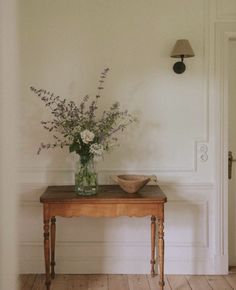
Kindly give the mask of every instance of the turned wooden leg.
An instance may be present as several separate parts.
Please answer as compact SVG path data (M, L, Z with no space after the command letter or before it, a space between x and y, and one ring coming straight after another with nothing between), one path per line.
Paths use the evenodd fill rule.
M151 275L154 276L155 274L155 268L154 270L155 264L155 246L156 230L156 218L157 217L153 216L151 218L151 262L150 260L151 268Z
M56 227L56 219L57 218L53 217L51 219L51 278L54 279L55 277L55 270L54 272L55 264L55 243Z
M44 219L44 249L45 263L46 281L45 283L46 287L47 290L50 290L50 286L51 282L50 277L50 251L49 234L49 225L50 219Z
M158 256L159 270L160 276L159 281L160 289L163 290L164 288L164 252L164 218L160 218L159 220L158 218Z

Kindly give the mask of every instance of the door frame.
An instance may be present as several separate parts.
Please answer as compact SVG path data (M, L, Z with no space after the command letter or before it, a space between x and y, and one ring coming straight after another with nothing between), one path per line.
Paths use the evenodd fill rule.
M214 118L215 144L215 180L216 188L214 202L214 220L215 218L214 227L215 239L214 258L215 273L227 274L228 272L228 224L228 113L229 87L228 83L229 79L228 73L229 57L229 43L236 38L236 23L216 23L215 28L215 44L214 65L215 71L213 84L214 110Z

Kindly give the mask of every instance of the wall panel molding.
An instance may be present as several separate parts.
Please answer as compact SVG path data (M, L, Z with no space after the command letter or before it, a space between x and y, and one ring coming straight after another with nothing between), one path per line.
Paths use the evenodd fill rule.
M201 225L201 235L196 237L197 239L191 243L191 241L187 242L184 240L176 242L168 238L166 242L167 247L209 247L209 224L208 226L209 220L208 221L209 214L209 210L208 201L197 201L191 200L187 201L173 200L169 200L166 206L166 214L171 215L171 209L178 212L183 214L187 209L188 211L191 206L193 213L196 209L196 212L201 211L202 224ZM43 210L42 205L38 200L33 201L31 200L22 200L20 203L21 207L31 208L31 209L36 207L41 208L41 212ZM75 245L77 246L82 245L86 242L76 241L69 241L71 242L59 240L60 245L66 244L65 245L71 244L69 245ZM40 244L40 241L25 241L23 245L31 245L32 243L36 245ZM144 245L145 243L139 241L134 245ZM125 242L113 241L115 242L108 242L115 244L123 243ZM166 223L172 223L170 216L170 222L166 217ZM98 242L104 244L109 243L104 241ZM94 244L94 240L87 243L90 244ZM194 218L198 219L200 218L197 214ZM199 225L200 227L200 222ZM133 246L133 241L132 244Z
M208 196L214 188L214 184L213 183L185 182L158 182L158 185L161 187L168 197L168 201L177 201L182 199L180 198L184 198L184 202L190 200L196 202L204 196L205 196L204 200L207 200L209 198ZM19 183L19 191L20 201L28 203L33 202L38 202L40 196L49 185L73 185L73 182L67 182L69 181L61 182L62 181L50 183L44 181L40 182L33 182L29 179L31 181ZM109 182L106 184L115 184L109 177Z
M202 0L202 4L205 9L201 15L203 24L201 34L199 37L202 43L202 47L200 45L198 54L200 53L202 57L200 71L202 86L201 94L204 99L204 104L202 108L200 108L204 111L205 117L204 115L205 123L202 129L202 133L198 136L193 137L193 140L188 140L189 146L191 146L191 153L188 153L188 156L185 156L183 151L183 158L189 158L189 165L185 166L176 166L158 167L158 165L154 168L143 168L140 172L144 172L151 174L157 172L163 174L187 174L191 173L194 175L201 174L201 168L203 167L198 166L199 161L201 164L201 157L202 155L199 151L199 147L203 144L208 145L209 141L209 54L210 38L209 31L210 21L209 12L210 0ZM51 171L59 170L65 171L70 170L65 168L59 169L53 169L53 167ZM128 168L127 171L134 171L139 172L135 168ZM32 176L36 169L34 168L29 168L29 170L32 170ZM117 168L113 171L123 171L122 168ZM23 173L25 168L20 168L21 173ZM102 171L112 171L108 168ZM209 146L209 155L211 152L211 147ZM207 159L206 161L206 166L209 166ZM42 167L42 175L44 169ZM38 172L41 170L39 167Z
M201 181L204 177L196 175L196 173L192 172L187 173L183 171L178 171L174 172L168 171L158 171L158 169L149 170L141 169L140 170L128 169L119 170L113 169L115 170L98 170L99 184L109 184L113 183L110 177L111 175L126 174L130 174L153 175L157 176L158 182L159 184L164 183L172 184L171 183L178 185L179 184L193 184L197 185L204 184L210 184L210 182L205 182ZM30 167L19 167L18 170L19 184L30 184L55 185L59 185L74 184L74 168L66 168ZM198 147L197 151L199 155L199 159L202 153ZM199 161L204 165L208 162ZM202 145L202 143L199 144Z
M236 21L236 5L234 0L216 0L216 12L217 20L220 21Z
M150 243L144 242L77 242L58 242L56 246L56 272L59 273L114 273L148 274L150 270ZM166 273L180 273L180 271L191 274L196 273L190 265L194 265L200 261L206 269L209 259L209 248L196 245L191 246L187 245L170 245L166 244L166 256L165 261ZM21 242L19 246L20 258L20 273L44 273L43 242ZM186 267L180 270L177 266L178 262L188 264L189 268L186 271Z
M168 197L168 202L166 206L166 223L165 227L166 247L166 273L201 274L205 271L211 274L211 263L209 233L209 201L213 187L213 185L208 183L196 184L191 183L183 184L165 183L161 185ZM137 233L133 235L131 226L130 232L133 240L95 240L91 238L90 240L80 240L79 232L77 239L70 239L67 235L68 241L59 235L56 248L57 256L57 273L141 273L139 274L149 273L149 257L150 253L149 232L145 225L145 234L140 237ZM19 245L20 260L20 273L38 273L44 271L43 252L43 239L41 234L37 239L37 235L41 230L40 226L42 218L41 214L42 210L42 206L39 201L39 196L46 187L46 183L26 183L21 185L20 210L24 212L23 219L24 223L27 224L27 216L34 220L33 228L40 227L36 232L29 233L25 235L28 239L23 238ZM99 224L102 230L108 233L111 229L111 225L100 221ZM67 223L61 224L64 219L58 220L58 231L63 230ZM87 227L92 225L90 221L88 225L85 217L80 225ZM146 225L150 223L148 218L143 218ZM114 221L116 226L122 223ZM71 228L77 224L75 220L75 224L71 224ZM182 231L177 236L178 229ZM127 223L131 220L127 217ZM181 269L178 263L182 264ZM29 227L25 227L25 232Z
M150 274L150 263L149 259L141 258L124 259L111 257L111 258L103 259L99 258L75 260L76 259L58 259L56 266L56 273L60 274L86 274L88 273L95 274ZM203 258L189 259L165 259L165 273L168 274L182 274L180 273L192 275L194 274L203 275L206 273L213 274L215 273L212 270L212 260L208 255ZM28 258L26 259L20 259L19 264L21 269L21 274L28 274L30 269L30 273L44 273L44 262L41 258L37 259Z

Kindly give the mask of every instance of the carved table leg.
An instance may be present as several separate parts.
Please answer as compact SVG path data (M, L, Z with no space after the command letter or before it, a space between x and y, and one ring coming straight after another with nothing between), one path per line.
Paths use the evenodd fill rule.
M55 277L55 273L54 269L55 265L55 243L56 227L56 219L57 218L53 217L51 219L51 278L54 279Z
M47 290L50 290L50 286L51 282L50 277L50 253L49 236L49 223L50 219L44 219L44 250L45 262L46 280L45 285Z
M155 246L156 230L156 218L157 217L153 216L151 218L151 262L150 260L151 268L151 275L154 276L155 274L155 268L154 270L155 262Z
M159 281L160 289L163 290L164 288L164 252L164 218L159 218L158 221L158 256L159 270L160 276Z

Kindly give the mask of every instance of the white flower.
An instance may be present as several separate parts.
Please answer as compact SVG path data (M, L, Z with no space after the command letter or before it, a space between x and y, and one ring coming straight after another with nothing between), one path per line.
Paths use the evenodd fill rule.
M86 129L87 130L85 130L80 133L83 143L87 144L93 141L94 137L95 137L94 133Z
M90 153L91 153L96 156L102 156L104 149L102 144L95 143L91 145L90 148Z

